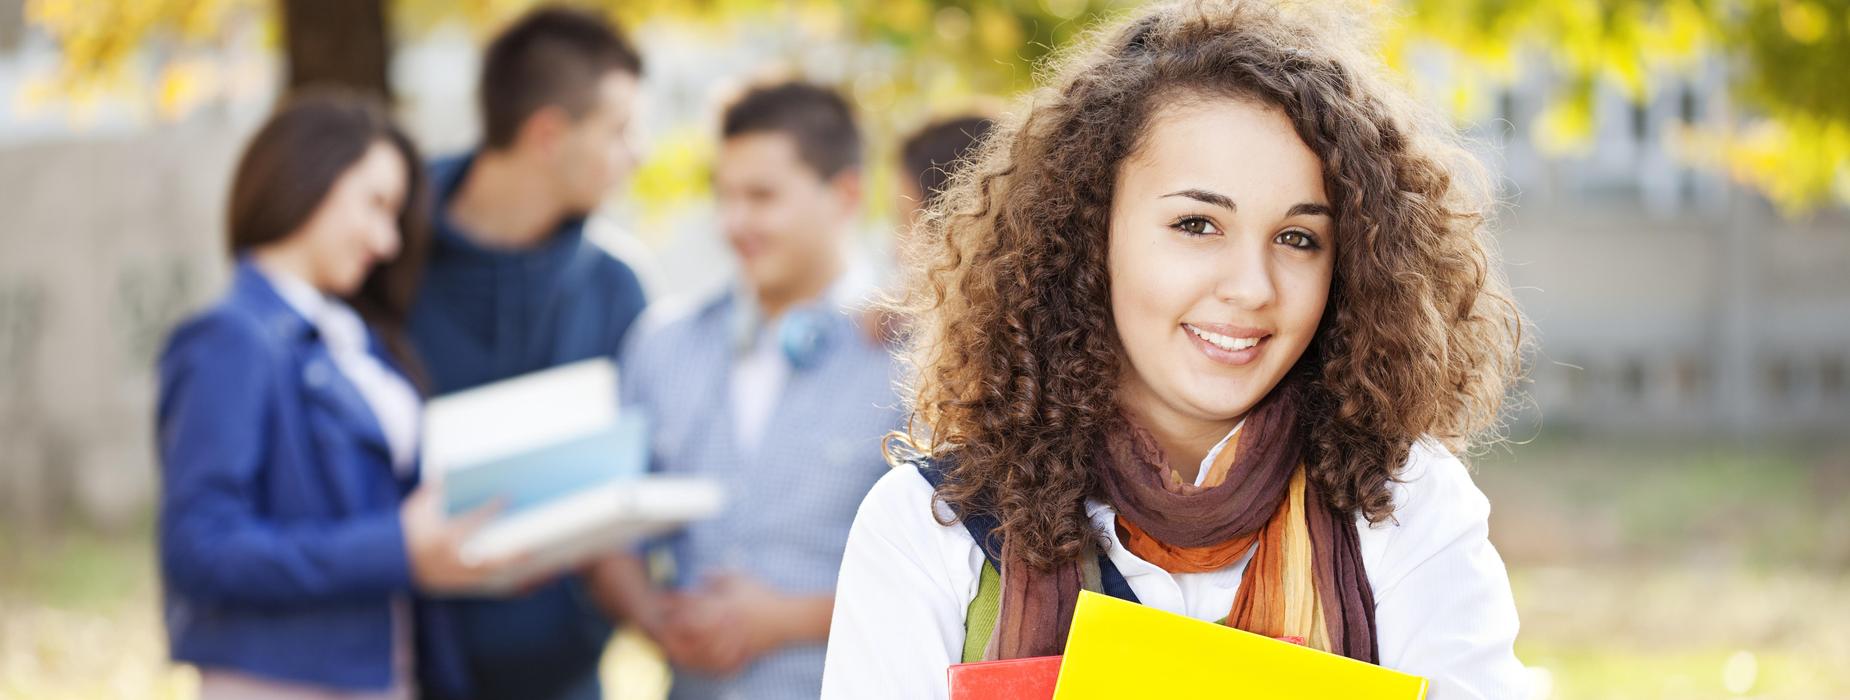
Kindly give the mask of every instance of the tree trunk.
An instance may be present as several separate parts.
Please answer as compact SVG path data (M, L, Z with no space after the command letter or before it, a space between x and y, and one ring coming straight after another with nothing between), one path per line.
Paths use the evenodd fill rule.
M287 92L293 93L309 85L337 85L376 95L389 102L393 95L388 79L387 62L390 51L389 33L383 0L281 0L284 37L288 67Z

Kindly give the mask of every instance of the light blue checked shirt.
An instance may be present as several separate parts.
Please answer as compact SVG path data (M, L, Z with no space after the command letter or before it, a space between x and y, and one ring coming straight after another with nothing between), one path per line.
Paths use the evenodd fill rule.
M780 591L803 595L833 594L852 518L867 492L888 469L881 452L882 437L902 424L896 385L899 369L889 352L862 332L857 315L828 298L786 313L809 315L799 360L787 368L755 447L739 449L730 381L741 348L740 327L751 325L751 303L733 290L679 318L645 326L623 356L621 390L624 407L647 412L655 428L650 468L658 473L716 477L726 489L727 507L716 519L699 523L664 541L675 563L674 587L691 587L721 571L746 574ZM821 644L781 649L756 660L737 676L721 679L676 669L670 700L818 698L825 650Z

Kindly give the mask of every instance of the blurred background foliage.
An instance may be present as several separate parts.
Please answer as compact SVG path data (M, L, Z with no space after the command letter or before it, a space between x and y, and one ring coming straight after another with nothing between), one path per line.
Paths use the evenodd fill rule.
M1596 86L1615 83L1638 101L1717 60L1724 64L1740 119L1674 134L1680 157L1753 186L1793 215L1832 203L1850 203L1850 91L1842 88L1850 62L1850 8L1844 0L1372 0L1392 20L1383 27L1383 58L1403 70L1413 54L1439 52L1450 72L1449 94L1434 96L1464 122L1488 118L1495 86L1522 79L1526 70L1549 70L1564 91L1529 128L1540 146L1563 154L1590 147ZM174 120L205 100L256 79L212 57L232 42L255 42L278 52L333 28L380 25L384 43L407 41L458 21L480 36L534 4L531 0L26 0L27 21L56 39L63 58L58 70L22 96L37 105L63 101L79 120L99 95L137 94L152 116ZM922 107L984 95L1006 96L1032 87L1035 64L1079 34L1139 3L1103 0L597 0L590 2L631 27L692 27L707 34L769 24L793 31L788 51L801 52L815 40L846 42L896 59L870 62L846 86L871 113L917 113ZM699 192L703 179L684 165L696 155L670 142L659 152L676 162L656 163L638 179L638 193L672 197ZM338 38L353 61L391 52L358 34ZM381 74L373 87L390 95L391 87ZM317 21L282 21L305 13Z
M1787 225L1714 188L1691 186L1657 214L1645 215L1634 173L1549 195L1546 182L1583 180L1592 167L1528 175L1517 228L1502 236L1524 303L1545 335L1534 388L1562 392L1551 430L1475 461L1477 483L1493 501L1492 536L1508 563L1524 626L1516 651L1537 676L1539 698L1850 698L1850 447L1840 426L1799 438L1773 432L1739 440L1703 416L1734 405L1746 420L1840 415L1849 384L1842 338L1816 328L1841 322L1850 239L1842 219L1850 187L1850 0L1358 0L1380 13L1380 57L1475 136L1543 151L1542 169L1637 140L1653 145L1615 151L1622 164L1663 142L1679 162L1744 184L1776 204ZM430 79L474 75L452 53L416 58L419 70L387 69L440 37L480 41L536 0L11 0L56 61L32 67L11 108L82 127L128 115L149 124L178 123L229 105L264 104L281 84L333 79L397 96L410 110ZM892 139L927 118L1000 101L1033 87L1037 65L1081 34L1141 4L1121 0L587 0L620 20L645 49L672 52L648 98L676 100L675 115L696 115L714 97L676 83L686 52L743 44L785 68L818 68L860 105L876 163L891 162ZM148 521L70 527L47 533L0 528L0 699L192 697L196 674L166 662ZM648 157L624 201L645 215L702 207L714 150L713 126L692 117L648 133ZM8 256L61 245L87 256L136 240L182 234L139 224L156 210L183 209L189 189L150 188L142 199L101 203L98 229L129 230L86 239L61 211L74 205L48 197L55 219L2 225L24 243ZM19 348L61 332L72 340L45 355L122 341L70 330L92 299L87 284L19 288L9 328L7 286L0 283L0 351L13 327ZM606 677L616 699L661 698L668 676L647 644L627 633L610 646ZM8 153L21 171L35 163L118 196L145 172L71 169L69 151L38 146ZM176 264L182 291L208 289L203 263L169 252ZM1636 430L1620 417L1692 414L1682 430ZM660 252L677 229L703 231L697 215L691 224L636 227ZM1633 119L1651 103L1655 127L1612 138L1611 123ZM185 304L151 305L146 328L164 329ZM105 479L124 479L123 451L94 459ZM1702 119L1678 118L1676 101L1702 93ZM716 252L693 243L681 266L707 268ZM11 181L22 199L45 195L18 184L49 177L37 170ZM55 385L19 416L36 416L64 389ZM1508 109L1511 93L1523 93L1539 114ZM190 140L182 159L192 171L205 162ZM121 354L144 372L150 349ZM85 259L83 271L105 278L110 265ZM892 172L870 167L876 193ZM154 299L135 283L117 295ZM74 431L71 443L107 441ZM1613 110L1616 91L1635 111ZM209 131L239 120L201 120ZM738 63L713 68L730 79Z

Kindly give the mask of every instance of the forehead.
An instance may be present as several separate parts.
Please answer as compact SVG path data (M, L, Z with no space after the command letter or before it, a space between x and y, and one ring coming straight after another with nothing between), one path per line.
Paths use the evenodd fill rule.
M1153 112L1133 154L1123 162L1118 175L1120 191L1135 196L1156 196L1184 189L1207 189L1227 195L1244 208L1266 204L1288 207L1301 202L1326 203L1321 159L1302 141L1282 109L1247 99L1228 97L1193 97L1167 100Z
M399 149L387 141L379 140L371 143L362 157L349 168L347 180L371 186L391 185L402 186L408 169L408 165Z
M612 69L604 73L598 80L594 87L594 97L590 116L620 116L628 114L633 109L633 105L640 97L640 86L637 76L620 69Z
M819 179L813 168L802 160L797 141L793 135L781 131L767 130L745 133L723 140L715 168L717 176L767 177L785 180L800 176Z

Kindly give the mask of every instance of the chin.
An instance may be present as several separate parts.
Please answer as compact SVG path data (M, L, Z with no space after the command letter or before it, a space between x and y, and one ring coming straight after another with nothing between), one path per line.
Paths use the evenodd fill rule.
M1246 415L1257 402L1204 401L1195 405L1203 418L1216 421L1232 420Z
M1265 397L1266 392L1256 391L1247 381L1230 382L1198 382L1183 398L1204 418L1215 420L1226 420L1242 416Z

